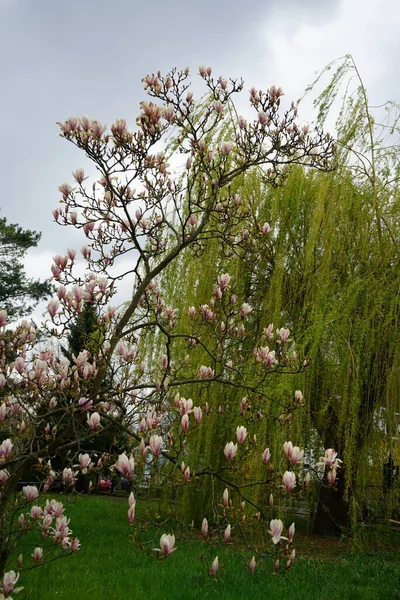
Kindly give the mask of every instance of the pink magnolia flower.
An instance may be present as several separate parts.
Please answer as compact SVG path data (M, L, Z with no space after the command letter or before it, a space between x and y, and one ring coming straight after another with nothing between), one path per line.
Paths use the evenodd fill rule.
M247 303L242 303L240 311L240 315L242 318L246 318L250 313L252 311L252 307Z
M254 556L253 556L249 563L249 571L251 575L253 575L256 567L256 561Z
M0 483L5 484L9 477L9 473L6 470L2 469L1 471L0 469Z
M135 515L136 500L133 493L133 492L131 492L129 496L128 502L129 502L128 516L128 520L131 525L134 521Z
M263 464L267 464L270 458L270 452L269 448L266 448L263 452L262 456L262 460Z
M209 367L202 365L199 370L199 375L201 379L211 378L214 377L214 370L210 367Z
M169 106L164 108L163 107L162 112L163 118L168 122L174 121L173 120L175 115L174 110L175 109L171 106Z
M156 435L152 435L150 438L149 443L150 449L154 456L158 456L161 452L163 443L163 438L160 436Z
M304 487L307 488L310 486L311 479L310 472L307 472L307 473L304 479Z
M265 336L269 339L273 339L274 337L274 335L273 330L274 326L273 323L269 324L267 328L265 328L264 332Z
M195 407L193 411L196 423L199 425L202 420L202 412L201 407Z
M68 263L68 256L62 255L55 255L53 258L55 265L61 269L62 272L66 267ZM50 314L52 313L49 310ZM51 300L49 304L52 302ZM56 300L58 299L53 299Z
M269 234L271 232L271 228L269 224L269 223L265 222L262 228L263 235L264 234Z
M222 496L222 502L223 506L227 507L229 504L229 493L227 488L225 488L225 489Z
M55 397L52 397L49 402L49 409L52 410L56 407L58 403Z
M84 176L84 169L82 168L77 168L72 174L75 180L78 184L82 184L82 182L88 178Z
M17 357L14 364L15 368L19 374L22 374L24 372L25 366L25 360L22 356L18 356L20 357Z
M226 459L230 462L234 457L237 454L238 446L231 441L225 445L224 452Z
M189 398L189 400L183 397L178 399L178 405L180 409L181 414L184 415L192 411L193 405L193 400Z
M231 535L231 526L232 525L228 524L224 532L224 543L228 543L230 541Z
M271 350L273 351L270 351L264 361L267 366L272 367L273 365L278 363L278 361L275 355L275 350Z
M146 459L147 453L149 449L146 445L144 439L142 438L139 446L141 455L144 462Z
M47 515L55 516L56 518L60 517L63 513L65 509L65 508L61 502L57 501L54 499L50 500L52 501L47 500L44 509L44 513Z
M90 399L85 397L81 397L78 402L78 404L82 410L87 410L92 407L93 403L94 402Z
M51 268L51 270L53 277L57 279L59 277L61 273L61 269L55 265L52 265Z
M218 283L221 290L222 291L226 290L228 288L231 278L229 274L227 273L225 274L223 274L218 277Z
M288 531L288 541L291 542L293 541L293 539L295 531L295 523L293 522L289 528Z
M78 368L82 368L87 362L89 357L89 354L87 350L84 350L80 352L76 358L74 356L74 361L76 364ZM74 296L76 291L77 292L82 289L77 286L74 286ZM76 297L76 300L79 302L81 298L80 296L79 301ZM83 290L82 293L83 295Z
M331 468L327 474L327 480L329 485L334 485L337 475L337 470L335 467L331 467Z
M98 412L95 412L90 415L88 413L88 419L87 419L90 430L94 430L100 426L101 417L100 416Z
M23 529L25 525L25 515L22 513L21 513L18 518L18 527L21 529Z
M238 426L236 432L237 436L237 440L240 445L242 445L244 442L246 438L247 434L247 429L243 426Z
M302 405L304 402L304 400L302 392L300 390L296 390L295 393L295 402L296 400L297 404Z
M160 552L165 556L163 557L168 557L170 554L176 550L175 543L175 536L170 534L163 534L160 539L160 548L153 549L155 550L153 551Z
M184 475L185 483L189 483L190 481L190 474L191 476L190 468L191 467L187 466L184 471Z
M228 142L223 142L221 146L222 153L226 155L228 155L231 153L232 149L232 144Z
M202 522L201 530L201 534L203 537L207 537L208 533L208 522L206 518L204 518Z
M44 516L41 524L43 532L43 534L42 536L44 540L46 536L51 525L53 521L53 516L50 514L45 514Z
M127 361L132 359L133 357L134 359L134 350L125 344L121 341L118 344L118 351L120 355L123 359ZM163 364L164 369L167 365L167 358L165 356L165 362L166 364L163 363Z
M11 452L13 445L12 441L8 438L1 443L0 448L0 457L8 458Z
M133 524L135 516L135 505L131 505L128 510L127 517L128 515L128 520L130 524Z
M33 485L27 485L29 486L25 486L22 488L22 492L28 502L37 499L39 495L39 491L37 487Z
M39 563L42 558L43 554L43 548L39 547L36 547L32 555L33 559L35 563Z
M276 330L277 335L280 342L283 343L287 342L289 340L290 330L282 327L282 328Z
M205 69L205 74L209 77L211 76L212 70L210 66L206 66L208 67L200 67L199 69L200 75L202 75L203 76L201 72L201 69Z
M213 293L214 297L218 300L221 300L222 296L222 291L219 286L216 286L213 291Z
M68 534L68 533L72 533L68 529L59 536L56 536L56 543L61 543L61 548L62 546L63 550L68 550L70 547L70 538Z
M181 426L184 433L185 433L188 431L189 427L189 417L187 413L186 413L182 416L181 421Z
M292 449L291 455L289 459L292 464L295 465L302 461L304 456L304 450L300 450L300 448L296 446L295 445Z
M57 313L58 310L60 305L59 302L59 300L55 298L54 298L50 300L47 307L48 312L53 319Z
M15 587L20 575L11 570L5 573L3 577L2 588L3 593L6 598L13 590L16 594L23 589L22 587L16 588Z
M295 549L292 549L291 554L290 552L289 558L286 565L286 569L288 570L293 563L295 559L295 555L296 553Z
M293 449L293 445L291 441L286 441L288 442L285 442L283 447L285 456L290 460L292 453Z
M81 545L79 539L75 537L76 538L72 538L69 543L69 547L71 551L77 551L79 550Z
M65 182L58 187L59 191L63 194L63 199L67 201L68 195L72 192L73 188L67 183Z
M126 453L122 453L118 458L116 465L117 470L124 476L128 479L132 479L134 474L134 459L132 456L128 459Z
M36 505L35 505L31 507L30 515L33 520L38 520L41 515L42 517L43 512L42 508L40 506Z
M292 491L296 484L296 477L294 472L290 471L286 471L283 476L282 480L283 482L283 486L286 490L286 491L290 493Z
M283 522L279 519L273 519L270 523L270 528L267 532L272 536L272 540L275 545L279 543L281 539L287 540L288 539L282 536L283 526Z
M68 486L72 485L75 483L76 479L75 475L71 468L64 468L62 475L62 479L65 485Z
M89 454L85 453L86 454L79 454L78 457L79 466L83 474L86 474L90 468L93 464L90 458Z
M127 128L126 119L116 119L115 123L112 124L110 128L114 136L120 136L126 132Z
M337 468L339 467L339 462L343 462L341 460L337 458L337 452L332 448L330 448L325 450L325 456L320 458L320 464L325 464L325 466L329 467L333 466Z
M218 556L216 556L212 563L212 565L210 569L209 568L209 573L210 577L215 577L217 573L219 567L219 563Z

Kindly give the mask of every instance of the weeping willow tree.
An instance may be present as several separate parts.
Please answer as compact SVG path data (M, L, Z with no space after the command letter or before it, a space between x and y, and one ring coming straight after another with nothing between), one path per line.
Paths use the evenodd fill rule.
M298 171L292 173L286 186L271 198L271 216L277 229L272 252L268 257L270 272L266 275L259 274L254 292L255 304L278 318L284 316L310 363L304 377L303 390L308 401L310 433L316 431L324 447L335 447L346 465L340 470L336 489L322 487L315 523L315 531L322 532L340 529L348 525L355 486L358 474L366 479L371 475L371 434L380 408L386 407L386 415L394 415L397 399L393 394L398 364L399 329L399 273L397 249L384 227L379 237L373 212L371 190L355 182L352 174L342 169L337 173L321 177ZM375 467L382 469L383 456L375 457ZM382 261L383 250L387 259Z
M257 172L250 173L237 184L241 197L253 205L261 222L269 221L274 230L263 250L249 261L223 256L210 244L199 271L189 257L175 264L175 271L164 283L170 296L179 302L184 281L184 291L194 303L204 301L202 286L226 269L237 277L237 284L253 306L252 332L256 340L267 314L269 320L290 328L300 349L308 358L309 365L304 374L296 380L298 387L302 385L309 409L292 425L291 436L314 450L309 458L315 460L321 447L334 447L344 461L335 487L322 485L314 524L314 532L323 533L342 530L351 524L352 515L357 515L357 491L369 483L382 484L382 464L389 452L396 453L399 404L399 273L399 231L400 213L398 143L398 109L393 103L385 105L385 121L379 121L368 101L367 93L352 57L348 56L338 64L332 63L326 70L334 73L331 82L315 103L318 110L318 125L324 125L339 103L341 107L336 124L338 143L338 167L333 173L318 173L299 167L291 169L285 185L274 189L265 187L257 177ZM236 418L211 423L193 452L203 454L205 465L213 449L214 435L225 439ZM278 448L282 440L282 429L266 423L263 433L271 446ZM274 393L286 392L292 384L283 379L275 385ZM212 401L217 405L220 392L214 388ZM319 82L319 77L308 92Z
M356 513L356 484L381 483L383 462L398 442L390 433L397 425L395 416L399 409L398 391L399 303L399 211L398 110L394 104L386 104L386 120L379 124L369 104L366 91L353 59L349 55L337 68L330 84L316 102L319 124L324 123L333 109L341 91L345 90L337 122L338 152L338 168L335 173L321 175L294 169L285 187L267 195L268 199L261 207L261 214L272 221L275 232L273 248L265 254L269 265L268 275L258 273L254 292L261 310L273 311L276 317L284 315L311 362L303 380L309 408L311 431L315 430L325 447L335 447L344 461L336 488L322 487L314 527L315 532L339 531L350 524L351 515ZM374 465L376 470L375 481L371 476Z
M322 486L314 527L315 532L339 531L350 525L351 515L357 515L356 486L382 482L382 466L390 451L394 452L398 441L393 435L397 428L399 364L399 181L398 108L392 103L385 105L385 120L381 123L368 102L367 93L352 57L348 56L337 66L330 84L316 101L319 125L325 123L344 89L336 125L338 142L338 168L334 173L321 175L297 169L293 170L284 188L266 194L268 200L260 206L260 213L273 223L275 234L274 245L264 254L269 266L267 274L257 271L254 293L261 310L272 311L276 318L284 316L311 362L303 380L310 417L310 432L316 431L325 447L335 447L344 461L335 490Z

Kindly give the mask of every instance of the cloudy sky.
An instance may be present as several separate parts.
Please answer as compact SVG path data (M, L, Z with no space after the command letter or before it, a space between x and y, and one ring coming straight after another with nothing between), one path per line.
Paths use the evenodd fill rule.
M139 102L144 98L141 78L149 72L189 66L194 74L200 64L212 65L214 74L229 77L244 77L247 90L253 85L264 89L273 84L282 86L288 98L297 99L314 76L326 63L347 53L353 54L373 103L378 105L388 99L400 101L398 70L400 55L400 7L397 0L249 0L245 3L238 0L153 0L149 2L129 0L0 0L1 145L0 150L2 177L1 215L10 221L43 232L40 247L29 255L26 266L30 274L45 277L50 273L51 257L71 246L79 248L83 241L81 237L53 224L52 212L59 200L58 186L64 181L71 181L71 172L79 167L89 167L81 153L58 136L56 121L85 114L109 124L122 116L132 125L138 113ZM311 119L311 114L303 114L306 119Z

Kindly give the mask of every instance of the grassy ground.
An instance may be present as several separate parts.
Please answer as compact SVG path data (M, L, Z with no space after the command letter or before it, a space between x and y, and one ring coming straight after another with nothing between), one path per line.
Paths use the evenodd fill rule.
M307 545L306 539L299 539L300 555L291 571L283 576L273 575L270 567L256 570L254 576L250 576L246 567L250 558L248 554L226 548L209 549L199 542L177 542L177 550L165 560L157 561L134 547L130 541L132 531L126 522L127 503L104 497L92 497L67 506L73 530L82 542L82 552L25 574L20 579L29 600L132 600L185 600L189 599L278 600L371 600L375 599L390 600L400 599L400 554L396 552L350 552L345 545L333 540ZM210 563L217 553L224 566L215 580L209 578L207 574L207 559ZM200 560L205 554L206 560Z

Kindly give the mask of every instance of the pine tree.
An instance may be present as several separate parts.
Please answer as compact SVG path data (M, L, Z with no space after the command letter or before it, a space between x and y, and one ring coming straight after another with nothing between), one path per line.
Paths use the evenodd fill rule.
M0 218L0 308L6 310L10 318L14 319L29 314L40 300L44 299L52 293L52 287L49 282L26 278L23 261L26 252L32 247L36 247L41 237L40 233L29 230L25 230L16 224L8 224L6 218Z

